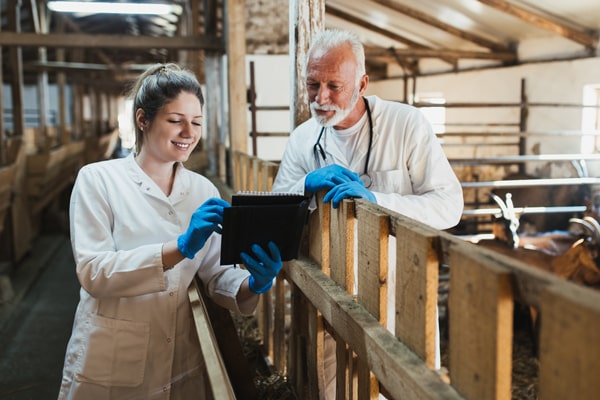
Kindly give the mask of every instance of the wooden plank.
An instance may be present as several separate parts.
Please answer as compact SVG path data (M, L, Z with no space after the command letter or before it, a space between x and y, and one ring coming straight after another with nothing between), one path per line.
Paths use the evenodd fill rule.
M290 55L291 75L289 81L291 85L290 90L291 94L290 105L291 120L292 122L290 129L293 129L305 121L310 118L309 101L306 86L305 68L306 62L306 54L314 36L320 31L324 29L325 23L325 0L291 0L289 5L290 15L289 19Z
M352 364L353 360L352 353L348 346L339 335L333 332L332 335L336 343L336 398L341 399L352 398L353 376L353 371Z
M199 279L197 277L194 283L203 301L212 329L215 338L218 345L218 350L227 372L227 378L231 385L237 399L258 400L258 392L254 384L254 369L250 365L245 357L240 339L230 311L216 304L207 294Z
M295 260L284 264L287 277L297 286L297 292L292 295L292 302L297 297L304 297L319 310L332 328L350 347L357 355L359 359L367 360L369 368L388 391L391 398L404 399L458 399L462 398L455 389L443 381L438 373L430 369L418 356L399 341L368 311L321 271L319 266L306 260ZM292 303L293 313L297 312L296 303ZM303 396L298 392L299 398L311 398ZM292 332L299 332L292 326Z
M355 211L354 202L350 200L343 200L337 210L332 210L330 226L331 226L330 249L331 274L332 279L342 287L346 289L349 294L354 294L354 257L355 235Z
M218 344L215 338L205 305L199 293L195 279L188 290L188 294L191 306L201 351L205 362L205 369L209 380L213 395L215 399L235 399L235 395L227 374L223 360L218 350Z
M309 214L308 229L309 244L308 245L308 256L321 265L324 270L329 271L329 258L323 259L324 248L329 248L330 236L330 205L328 204L324 205L323 201L324 191L315 194L315 200L317 203L317 208Z
M286 367L285 338L285 333L288 327L288 324L286 320L286 306L287 302L286 293L286 284L283 276L284 272L277 275L274 292L275 296L274 317L273 336L271 352L269 355L277 371L285 372Z
M357 362L357 395L359 399L369 399L374 400L378 398L379 392L379 387L378 383L374 377L371 373L367 362L365 359L359 358Z
M551 285L542 293L541 310L541 323L539 359L539 399L577 398L578 400L597 399L600 392L600 381L597 376L600 359L600 293L565 281L562 285Z
M212 50L223 51L223 45L221 39L205 35L165 37L161 36L141 36L110 34L59 33L41 34L26 32L8 32L4 31L0 37L0 46L46 47L51 48L72 48L89 49L94 48L117 49L128 49L132 51L143 51L150 49L193 50Z
M493 261L483 257L470 246L455 246L450 249L450 288L448 304L449 316L449 368L452 385L468 399L511 399L511 388L513 313L514 306L510 272Z
M316 308L308 301L307 306L307 343L306 349L307 355L307 367L306 372L307 376L306 387L306 398L314 399L318 399L325 385L324 378L324 330L322 317Z
M438 235L434 230L421 228L422 226L412 224L407 218L392 218L396 240L396 312L395 331L398 338L421 357L429 367L434 368L435 364L436 345L435 340L437 328L437 302L439 259L438 255L439 247Z
M307 385L305 373L308 367L307 360L307 349L308 315L309 311L307 299L302 294L302 290L296 285L290 282L291 296L291 323L290 332L295 333L289 336L289 350L290 354L288 358L288 376L294 387L297 396L301 399L310 398L306 393L306 385ZM284 268L291 263L284 263ZM314 372L314 367L311 367Z
M378 319L383 326L387 326L388 278L388 253L389 231L389 218L385 213L375 212L364 207L362 203L357 203L356 212L358 222L358 241L360 245L358 249L358 301Z
M229 0L225 3L224 10L225 32L226 44L228 82L229 118L230 146L232 150L248 153L247 104L246 81L246 47L245 0Z
M477 0L480 2L498 10L518 18L536 27L550 31L582 45L589 49L595 49L598 43L598 39L596 35L586 33L583 29L579 30L574 29L567 25L559 23L549 19L538 13L534 13L516 5L510 3L504 0Z

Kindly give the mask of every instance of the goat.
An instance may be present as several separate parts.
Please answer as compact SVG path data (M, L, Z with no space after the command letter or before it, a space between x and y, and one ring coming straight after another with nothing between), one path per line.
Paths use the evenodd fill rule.
M508 189L500 188L494 189L494 193L503 198L509 191L515 203L524 206L538 206L542 205L553 206L580 206L589 202L591 197L591 189L589 185L541 185L537 186L513 188ZM521 216L521 231L531 233L552 231L565 229L571 216L567 214L526 214ZM515 173L505 176L503 180L519 180L536 179L537 177L526 174ZM576 176L580 177L587 176L587 170L576 167Z
M569 221L569 231L565 231L541 233L534 235L526 235L518 233L520 221L514 210L511 193L506 193L506 203L494 193L489 194L501 209L501 216L495 218L492 229L494 239L505 242L508 247L513 248L522 247L547 253L553 255L557 255L564 252L576 241L580 238L586 236L594 236L594 241L600 245L600 227L595 220L587 218L582 219L572 218Z

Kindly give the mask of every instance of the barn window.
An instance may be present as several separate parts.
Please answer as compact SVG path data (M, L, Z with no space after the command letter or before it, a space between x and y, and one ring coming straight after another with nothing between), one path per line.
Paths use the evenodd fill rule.
M600 148L600 84L584 85L583 100L583 105L585 106L582 111L582 131L589 134L582 136L581 147L581 153L589 153L598 152Z
M416 100L421 103L428 103L432 105L431 107L420 107L420 109L432 125L435 133L437 134L445 132L446 114L446 108L443 106L446 102L445 98L440 95L442 94L420 94Z

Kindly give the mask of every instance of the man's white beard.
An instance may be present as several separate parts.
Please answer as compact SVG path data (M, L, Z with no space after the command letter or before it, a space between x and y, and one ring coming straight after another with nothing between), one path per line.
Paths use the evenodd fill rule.
M330 127L334 126L338 124L342 121L351 113L359 99L359 89L357 84L353 93L349 106L345 109L332 105L325 105L321 106L315 101L310 103L310 109L312 117L322 126L326 127ZM335 111L334 115L330 117L318 114L316 110L323 111Z

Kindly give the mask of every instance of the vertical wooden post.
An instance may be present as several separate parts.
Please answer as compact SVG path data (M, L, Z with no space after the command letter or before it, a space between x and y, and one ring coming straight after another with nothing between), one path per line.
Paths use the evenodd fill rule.
M39 114L39 128L42 139L43 138L45 147L48 148L52 146L52 140L48 136L48 122L47 118L48 114L48 73L44 70L39 72L38 71L37 82L37 95ZM41 1L31 0L31 8L33 15L34 24L36 33L47 34L48 32L48 21L46 11L46 1ZM41 63L45 63L47 60L47 49L44 47L38 47L38 58Z
M208 164L207 175L217 175L219 170L218 163L220 159L218 153L220 141L219 140L219 115L222 87L220 57L220 53L213 51L204 51L204 76L206 89L204 94L205 100L204 112L206 124L206 138L205 149L208 155ZM217 36L217 11L216 2L207 0L204 0L204 33L208 35ZM199 16L199 6L200 0L192 1L193 15ZM197 70L202 69L198 65ZM200 30L198 25L196 31ZM198 63L200 62L200 57L198 57Z
M66 89L66 74L62 71L58 71L56 74L57 87L58 91L58 133L61 143L65 143L70 134L67 129L67 112ZM65 52L64 48L57 48L55 52L56 56L56 60L60 63L65 61ZM58 18L56 22L57 26L57 31L60 33L64 32L64 18Z
M8 163L8 158L6 146L6 140L4 115L3 94L3 65L2 52L2 48L0 45L0 166ZM2 17L1 8L0 10L0 22ZM1 23L0 25L0 32L1 30Z
M228 60L228 82L229 104L229 125L232 151L248 152L247 109L245 57L246 53L245 18L245 0L228 0L225 2L226 40L226 49Z
M526 82L524 78L521 81L521 94L520 111L519 130L522 134L527 131L527 123L529 111L528 104L528 100L526 92ZM522 135L519 138L519 155L525 155L527 150L526 136ZM521 163L518 165L520 174L524 174L526 171L526 167L525 163Z
M452 385L468 399L495 399L499 400L511 398L511 388L513 317L514 302L510 271L482 254L483 248L473 252L474 245L469 243L457 244L450 249L450 279L451 285L449 294L448 307L450 311L449 332L449 368Z
M388 269L389 216L383 213L370 211L363 203L356 204L356 212L358 228L358 243L360 243L358 250L358 299L373 316L380 321L383 326L387 327Z
M579 400L597 399L600 388L600 381L597 377L598 364L600 356L600 303L595 293L583 293L582 288L570 284L551 287L542 293L540 314L542 319L540 336L539 377L539 399L560 398L571 398L575 397Z
M13 249L14 253L13 257L14 261L18 261L29 251L33 235L28 197L26 187L26 153L22 145L15 161L17 168L14 186L15 190L11 208ZM23 138L25 130L23 103L23 78L22 48L17 46L10 46L9 51L12 81L13 132L15 137ZM17 33L21 31L20 27L21 15L20 17L21 0L9 0L7 10L12 10L8 17L9 29Z
M250 68L250 79L249 98L251 118L251 130L250 132L252 140L252 155L257 157L257 126L256 121L257 117L256 102L255 76L254 61L251 61L249 66Z
M291 94L290 101L290 125L292 130L297 126L308 119L310 115L308 99L306 90L305 75L306 53L315 34L323 29L325 16L325 0L290 0L290 25L289 29L290 69Z
M23 104L23 83L24 79L23 75L22 50L20 46L10 46L9 50L12 75L12 90L13 128L14 135L20 137L24 136L25 126ZM21 16L20 10L21 6L21 0L9 0L7 10L14 10L8 17L9 25L12 31L18 34L21 30L20 26Z
M436 351L435 342L437 316L436 314L439 259L437 254L438 236L435 230L426 230L419 226L411 224L406 220L398 220L394 219L393 224L396 240L396 281L389 284L395 286L396 310L395 333L398 338L422 358L430 368L435 368L435 355Z

